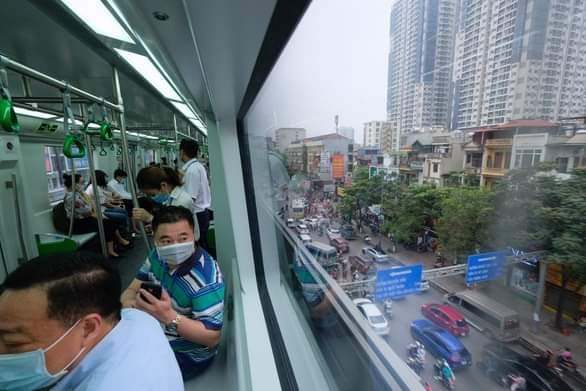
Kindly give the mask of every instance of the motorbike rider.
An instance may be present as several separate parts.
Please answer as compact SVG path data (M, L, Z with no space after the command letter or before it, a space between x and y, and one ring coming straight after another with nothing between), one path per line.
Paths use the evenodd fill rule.
M448 362L444 359L441 359L437 362L436 363L435 368L438 373L438 377L443 381L448 384L454 382L455 382L455 376Z
M510 380L510 391L522 391L526 390L526 380L523 376L515 374L511 374L508 376Z

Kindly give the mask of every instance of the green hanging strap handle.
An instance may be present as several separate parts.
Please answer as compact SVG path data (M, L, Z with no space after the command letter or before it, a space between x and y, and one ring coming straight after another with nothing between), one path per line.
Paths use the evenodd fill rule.
M13 133L18 133L20 129L20 125L14 108L8 86L7 72L2 63L0 63L0 125L5 131Z
M77 135L69 134L65 136L63 148L63 153L66 157L71 159L76 158L83 158L86 152L84 145Z
M71 97L66 86L65 92L63 94L64 118L63 116L64 131L67 133L64 139L63 149L63 153L66 157L71 159L78 158L82 158L85 156L86 152L85 146L81 140L80 136L77 135L71 131L71 127L70 120L75 120L73 112L71 108Z
M107 156L107 152L104 148L102 143L100 143L100 149L101 147L99 154L101 156Z
M89 135L99 135L102 141L110 141L113 137L113 130L111 124L107 120L105 107L102 103L102 115L103 119L99 121L95 120L94 115L93 108L92 104L88 109L88 120L84 124L82 131ZM91 123L97 125L97 131L92 131L90 128Z

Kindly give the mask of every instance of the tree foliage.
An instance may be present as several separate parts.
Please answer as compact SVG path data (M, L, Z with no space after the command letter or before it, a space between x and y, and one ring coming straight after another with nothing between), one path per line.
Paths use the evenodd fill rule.
M441 201L440 206L442 213L436 226L436 230L442 251L446 254L453 257L469 254L486 247L488 239L488 230L490 218L493 213L492 196L490 192L477 188L451 188L449 192Z

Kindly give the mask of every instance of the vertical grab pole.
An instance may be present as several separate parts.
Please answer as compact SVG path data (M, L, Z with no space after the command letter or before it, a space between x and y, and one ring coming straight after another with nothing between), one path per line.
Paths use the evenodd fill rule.
M106 244L105 230L104 230L102 209L95 172L95 167L91 145L91 136L87 133L85 133L85 142L87 147L86 150L92 185L94 200L96 211L96 219L98 223L98 231L100 240L100 244L102 253L105 258L109 257ZM84 120L87 119L87 109L82 106L82 115Z
M180 157L177 152L179 147L178 137L178 133L177 118L175 113L174 112L173 117L174 134L175 142L175 146L174 153L176 161L175 165L175 169L178 170Z
M90 146L87 149L88 162L90 170L93 192L94 200L96 207L96 217L98 224L98 228L99 234L102 253L106 259L110 256L107 251L105 233L103 224L103 220L102 207L100 198L98 188L95 171L95 166L93 158L93 151L91 150L91 136L86 133L85 135L86 145Z
M76 175L75 162L72 157L70 160L71 165L72 185L72 190L73 194L71 202L71 212L69 224L69 228L68 235L70 239L73 233L75 214L75 201L77 189L76 188L77 183L75 179ZM70 116L73 116L73 113L71 109L71 100L69 90L67 87L63 93L63 102L64 116L63 120L64 126L64 131L65 135L70 133Z
M122 143L122 152L124 164L129 172L130 180L129 187L132 197L134 207L138 207L139 205L137 197L136 182L136 176L132 165L130 164L130 160L128 150L129 149L126 131L125 114L121 90L118 70L114 66L113 70L114 88L116 103L119 107L120 127L120 132ZM143 222L141 220L139 223L141 234L144 240L149 253L151 252L151 246L145 231Z

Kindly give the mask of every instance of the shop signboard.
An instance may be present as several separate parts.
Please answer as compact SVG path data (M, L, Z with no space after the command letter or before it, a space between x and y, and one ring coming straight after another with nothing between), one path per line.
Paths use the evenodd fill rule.
M344 168L344 156L341 154L334 154L332 157L332 177L335 179L339 179L344 178L345 171Z

